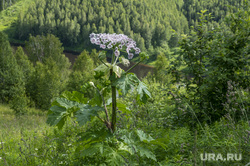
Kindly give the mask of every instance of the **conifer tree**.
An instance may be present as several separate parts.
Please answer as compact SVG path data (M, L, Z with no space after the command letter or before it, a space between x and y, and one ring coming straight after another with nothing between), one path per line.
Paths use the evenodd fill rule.
M90 57L88 52L87 51L83 51L77 58L73 66L73 70L69 77L69 81L67 87L67 89L72 91L75 90L79 91L81 90L81 86L83 85L92 79L93 79L94 72L93 74L94 68L94 62Z
M5 103L10 103L11 105L16 114L20 114L25 112L27 108L27 99L25 93L25 80L23 72L20 66L18 65L9 42L7 36L1 32L0 33L0 102Z

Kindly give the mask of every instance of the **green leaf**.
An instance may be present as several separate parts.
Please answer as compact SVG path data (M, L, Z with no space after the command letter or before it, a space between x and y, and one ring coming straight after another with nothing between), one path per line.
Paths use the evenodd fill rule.
M134 73L127 73L129 74L124 74L113 83L113 85L115 85L118 89L122 89L121 90L124 95L126 95L131 88L132 87L134 87L138 84L140 80L136 77Z
M99 65L96 69L94 69L95 72L108 73L111 67L111 64L110 63L107 63Z
M106 152L107 158L106 162L109 163L110 166L117 166L124 165L125 162L123 157L116 151L111 148L108 149L110 150Z
M124 70L122 70L119 66L115 65L114 67L113 65L113 70L118 77L120 78L122 73Z
M110 132L107 132L109 131L105 128L101 128L103 129L98 130L83 132L78 134L78 137L80 137L78 140L78 142L80 142L87 146L87 145L100 142L104 142L103 141L111 136L112 136Z
M166 150L167 149L167 145L163 142L166 142L166 138L157 138L159 139L155 139L151 141L150 140L150 144L156 145L160 146Z
M106 106L109 106L112 102L112 98L109 98L106 102Z
M137 147L139 151L139 153L141 157L145 156L150 159L154 159L152 160L156 161L156 157L150 150L146 148L141 146L137 146Z
M87 103L87 99L85 97L84 99L84 94L77 91L70 92L68 91L64 91L61 95L61 97L68 99L66 100L75 101L81 103L85 103L83 104Z
M101 106L102 104L102 99L98 91L96 89L95 91L95 95L94 96L89 102L90 105L94 106L98 105L96 106Z
M101 51L98 56L99 59L101 60L105 60L106 58L106 51Z
M117 103L117 106L120 111L122 111L122 113L129 114L131 114L131 112L128 107L124 104L120 103Z
M138 95L140 96L140 100L144 103L147 101L148 100L146 99L151 97L151 94L148 90L146 86L143 82L139 81L139 84L137 88Z
M103 145L102 143L99 143L95 144L93 146L93 144L86 148L86 146L80 153L81 157L92 156L101 152L102 153L101 149L103 149Z
M122 142L121 142L118 148L120 151L125 151L132 155L134 154L134 153L131 147L130 147L126 145Z
M65 98L56 98L56 103L52 104L55 105L57 105L61 107L63 107L67 109L71 108L75 106L78 106L80 103L73 101L71 101Z
M149 135L148 135L141 130L136 130L136 132L138 136L140 139L140 141L145 141L149 142L153 140L155 140Z
M81 113L77 113L78 117L79 120L81 124L86 123L86 121L87 121L91 120L92 116L96 116L98 111L101 109L98 107L92 107L86 104L83 104L75 101L71 101L65 98L58 98L51 104L53 105L50 109L48 115L47 123L51 125L56 125L60 130L63 127L67 118L68 117L72 117L75 113L76 112L80 111L87 110L85 114L83 112L82 114L87 116L85 118L81 117ZM78 99L77 97L75 98L68 93L65 93L63 96L70 98ZM90 110L92 110L92 112L87 112ZM79 95L78 93L75 94Z
M51 107L49 111L48 116L47 123L52 126L54 125L58 126L58 127L60 130L63 126L66 120L67 114L67 110L65 108L57 106L58 105L55 105Z
M103 111L105 110L103 108L98 106L92 107L89 105L85 104L83 107L82 106L78 112L77 110L76 116L77 120L79 124L79 125L83 125L87 123L87 122L92 120L90 119L94 117L94 116L98 116L98 112Z

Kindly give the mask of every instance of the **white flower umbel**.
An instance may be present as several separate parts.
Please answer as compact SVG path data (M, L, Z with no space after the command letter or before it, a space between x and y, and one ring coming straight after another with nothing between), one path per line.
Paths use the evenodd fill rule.
M100 45L100 48L105 49L114 49L115 47L115 55L117 58L120 54L120 51L118 50L123 50L121 49L126 48L126 51L128 55L128 59L132 59L134 55L134 54L138 54L142 51L137 47L136 48L136 43L134 40L123 34L105 34L107 33L99 34L91 33L89 37L92 44ZM131 52L133 51L134 53Z

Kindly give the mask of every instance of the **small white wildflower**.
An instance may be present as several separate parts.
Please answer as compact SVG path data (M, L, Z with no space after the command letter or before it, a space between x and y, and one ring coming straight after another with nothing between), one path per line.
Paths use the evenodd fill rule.
M126 51L129 55L130 47L127 47L126 50Z
M120 54L120 51L116 50L115 51L114 53L117 58Z
M141 51L137 46L135 49L135 54L139 54Z
M112 44L110 42L107 47L107 48L111 49L109 48L112 48Z
M100 48L105 49L106 47L106 45L105 44L101 44L100 47Z
M92 44L95 44L96 40L95 38L91 38L91 40L90 40Z
M36 152L38 149L39 148L35 148Z
M129 53L128 55L128 59L132 59L134 55L133 53Z
M0 157L0 161L2 158L3 157Z
M95 33L91 33L89 37L92 38L96 37L95 36Z

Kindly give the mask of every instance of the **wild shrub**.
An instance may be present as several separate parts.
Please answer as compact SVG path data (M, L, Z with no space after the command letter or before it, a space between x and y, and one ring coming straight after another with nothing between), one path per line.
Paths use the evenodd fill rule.
M209 24L207 19L212 16L205 14L206 10L201 12L200 22L197 27L193 31L191 35L183 37L180 43L181 49L180 53L183 58L182 65L186 66L186 71L182 70L185 74L185 75L178 76L183 78L175 81L185 85L187 94L181 97L182 99L187 101L192 107L198 118L203 122L213 122L219 119L226 114L226 112L222 104L226 102L227 89L229 88L228 81L233 81L245 90L248 87L250 82L249 71L249 55L246 53L249 52L249 21L247 22L249 11L245 10L241 10L235 14L231 14L226 22L229 28L220 27L216 28L208 28L207 24ZM183 114L182 119L183 121L190 119L190 114Z

